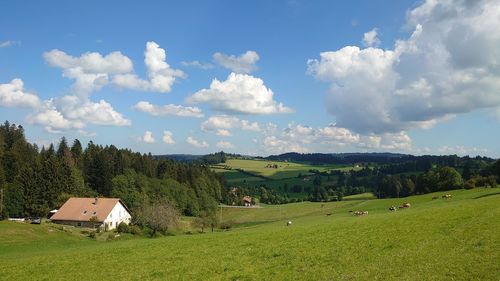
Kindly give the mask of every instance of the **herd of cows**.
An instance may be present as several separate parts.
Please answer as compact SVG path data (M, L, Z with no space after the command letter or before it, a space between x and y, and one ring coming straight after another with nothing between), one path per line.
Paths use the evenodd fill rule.
M406 202L402 204L396 207L397 206L392 206L387 209L391 212L397 211L399 209L404 209L412 207L410 206L412 205L408 202ZM351 210L348 212L353 213L354 216L359 216L368 215L368 211L353 211ZM449 194L445 194L441 196L444 199L451 199L453 195ZM431 198L433 199L431 200L439 199L439 196L435 196Z

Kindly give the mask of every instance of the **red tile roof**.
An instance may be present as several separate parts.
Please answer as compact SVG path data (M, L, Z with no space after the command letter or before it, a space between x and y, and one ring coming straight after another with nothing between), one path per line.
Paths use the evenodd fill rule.
M98 198L96 203L96 198L75 198L73 197L67 200L62 207L51 217L51 220L83 221L89 221L92 217L96 216L98 222L103 222L115 206L119 202L128 210L127 208L119 198Z

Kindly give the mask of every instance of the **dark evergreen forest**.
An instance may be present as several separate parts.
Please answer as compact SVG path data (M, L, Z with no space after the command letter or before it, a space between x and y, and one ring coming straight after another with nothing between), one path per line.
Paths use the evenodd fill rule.
M205 216L214 212L221 198L223 179L203 165L192 163L182 163L166 158L157 159L150 154L142 154L126 149L119 149L113 145L102 146L90 142L84 147L77 138L70 143L63 137L58 145L40 148L35 144L27 142L23 127L10 124L7 120L0 128L0 216L4 217L45 216L49 210L60 207L70 196L91 197L97 196L121 198L128 206L133 211L145 202L168 200L184 215Z

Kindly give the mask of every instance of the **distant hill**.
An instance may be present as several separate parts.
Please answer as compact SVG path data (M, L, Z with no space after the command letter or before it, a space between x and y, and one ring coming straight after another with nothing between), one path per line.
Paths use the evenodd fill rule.
M177 161L184 162L192 162L198 160L204 156L205 155L200 155L182 154L168 154L164 155L155 155L154 158L159 159L165 159L165 158Z
M272 155L265 158L266 160L281 161L306 162L317 164L350 164L363 162L382 163L404 162L406 160L410 160L415 157L411 155L395 153L324 153L301 153L291 152L278 155Z

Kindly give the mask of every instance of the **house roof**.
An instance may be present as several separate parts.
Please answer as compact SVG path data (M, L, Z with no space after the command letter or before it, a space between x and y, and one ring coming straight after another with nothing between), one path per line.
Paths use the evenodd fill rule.
M251 203L252 199L250 196L244 196L243 199L243 201Z
M96 198L78 198L72 197L67 200L64 204L51 218L51 220L85 221L89 221L93 216L97 217L97 222L103 222L107 218L109 214L116 205L118 203L122 204L127 211L129 211L123 202L118 198L97 198L97 204L96 202Z

